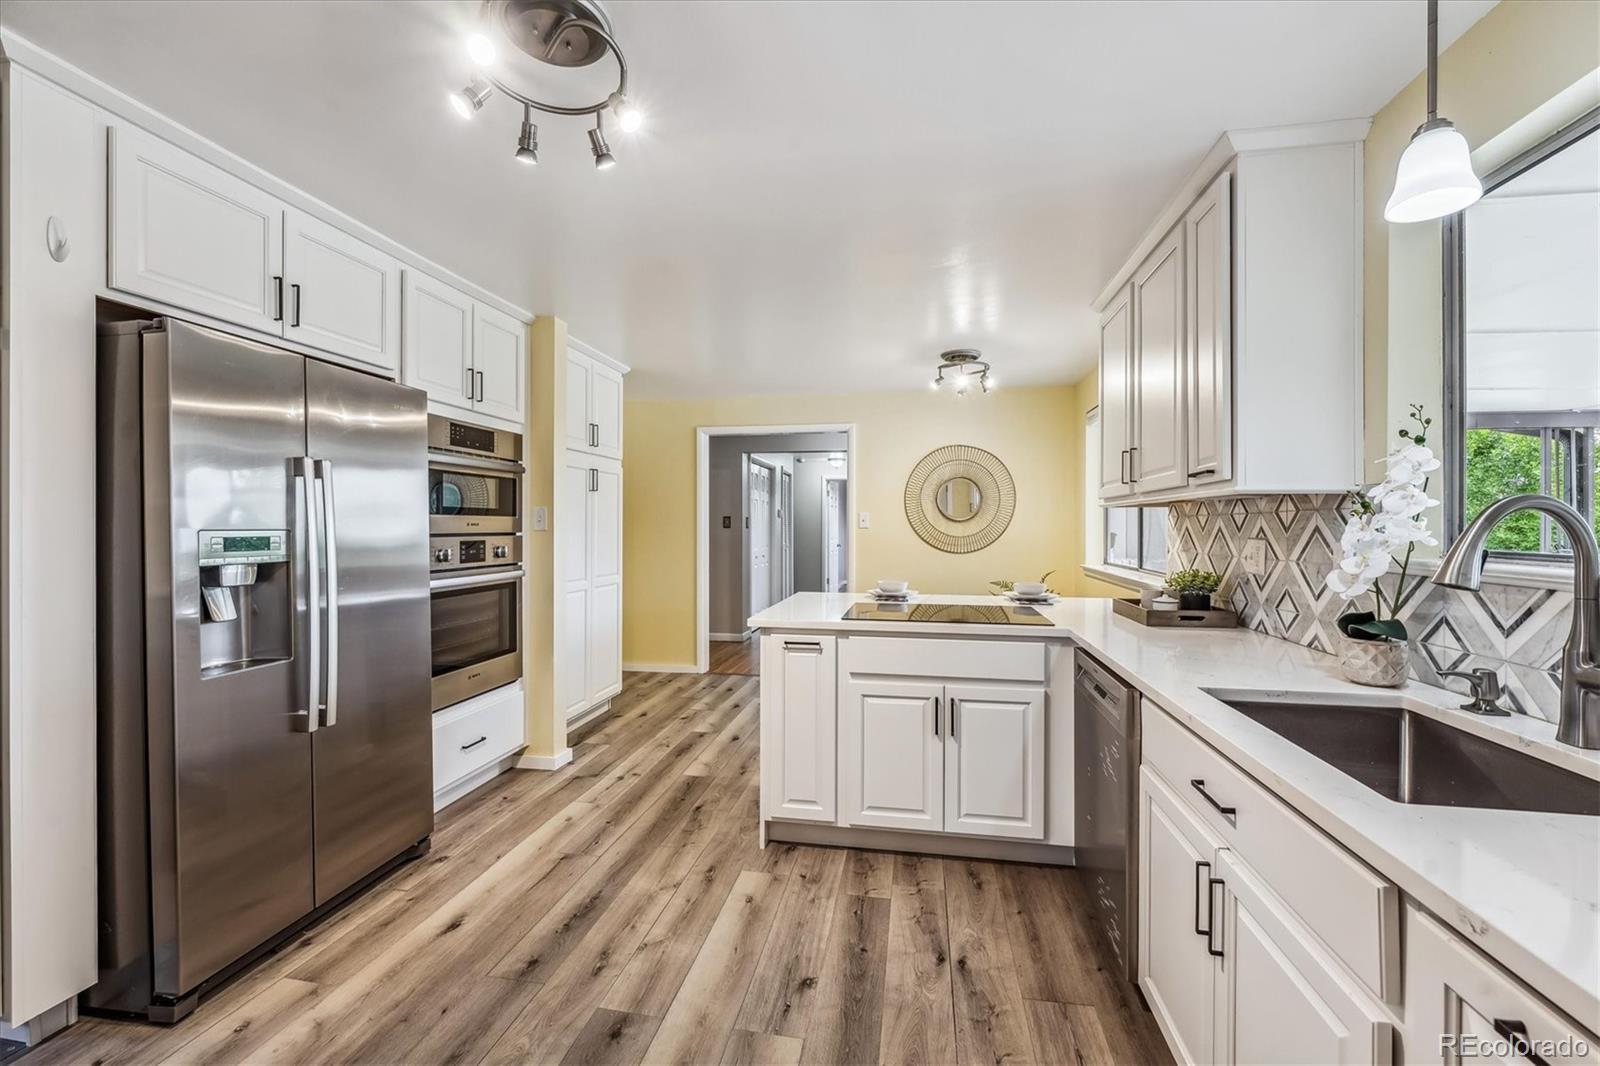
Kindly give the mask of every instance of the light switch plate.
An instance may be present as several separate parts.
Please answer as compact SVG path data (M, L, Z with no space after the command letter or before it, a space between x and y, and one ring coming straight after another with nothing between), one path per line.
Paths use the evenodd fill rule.
M544 506L537 506L533 509L532 516L532 527L535 532L548 531L548 509Z
M869 529L871 525L871 518L869 512L862 511L858 513L858 528L865 529Z
M1241 555L1241 562L1246 575L1259 576L1265 573L1265 555L1266 543L1263 538L1257 537L1246 542Z

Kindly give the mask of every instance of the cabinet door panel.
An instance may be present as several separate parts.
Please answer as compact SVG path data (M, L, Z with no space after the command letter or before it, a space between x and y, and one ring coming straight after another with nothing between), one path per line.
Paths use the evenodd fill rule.
M929 684L862 682L851 681L846 688L841 714L844 735L840 747L840 777L846 793L843 818L848 825L935 831L943 830L943 754L939 718L943 687Z
M608 366L594 363L590 387L591 420L595 425L596 450L601 454L620 459L622 455L623 376Z
M591 591L588 661L591 704L610 697L621 690L622 524L622 473L619 465L597 461L591 478L587 512L588 580Z
M561 705L569 718L588 709L591 687L588 674L589 656L590 565L588 528L590 503L591 466L580 456L572 456L558 470L556 506L553 518L557 548L557 586L561 599L556 668Z
M763 688L761 755L764 817L834 822L837 814L836 791L837 748L836 743L836 646L835 638L775 635L763 639L763 674L771 680Z
M1101 439L1100 468L1100 497L1106 499L1129 495L1134 489L1128 473L1128 448L1131 442L1132 419L1130 361L1132 357L1132 289L1124 289L1108 308L1100 328L1099 430Z
M284 337L389 371L398 370L400 360L400 269L395 259L342 231L291 207L285 214L284 272L287 290Z
M1215 1044L1219 1062L1249 1064L1307 1063L1370 1066L1391 1061L1393 1040L1391 1028L1378 1004L1315 944L1313 935L1277 903L1231 851L1218 852L1217 875L1223 883L1216 894L1222 908L1215 914L1220 980Z
M1152 252L1133 279L1133 452L1130 460L1136 492L1144 493L1187 485L1185 414L1183 380L1185 366L1183 320L1184 305L1182 231L1180 226Z
M1232 475L1232 266L1231 175L1223 172L1190 210L1184 221L1186 268L1188 477L1194 483L1228 480Z
M109 287L143 296L267 333L282 335L279 283L283 273L283 224L285 205L273 196L157 138L130 127L114 127L110 132L110 226Z
M946 832L1039 840L1044 838L1045 715L1043 689L1016 689L953 685L946 688L948 734L944 740Z
M526 330L522 322L482 304L474 304L473 369L478 378L474 409L482 413L520 423L523 419L527 353Z
M1212 875L1217 842L1149 768L1140 772L1139 898L1138 944L1140 985L1179 1063L1212 1062L1216 984L1213 957L1208 953L1207 938L1196 930L1206 928L1208 878Z
M565 392L565 438L567 447L589 451L593 450L593 431L591 425L591 396L593 363L586 355L569 349L567 360Z
M403 380L409 385L425 390L431 400L466 408L471 408L470 380L473 325L473 302L470 297L428 275L408 268L404 273L404 313L405 319Z

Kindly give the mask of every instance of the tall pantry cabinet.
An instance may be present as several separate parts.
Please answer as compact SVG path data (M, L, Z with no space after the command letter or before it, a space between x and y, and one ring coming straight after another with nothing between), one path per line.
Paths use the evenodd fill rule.
M570 339L565 364L565 444L557 470L555 522L558 536L556 669L558 700L569 724L602 712L622 687L622 383L628 367L580 342Z

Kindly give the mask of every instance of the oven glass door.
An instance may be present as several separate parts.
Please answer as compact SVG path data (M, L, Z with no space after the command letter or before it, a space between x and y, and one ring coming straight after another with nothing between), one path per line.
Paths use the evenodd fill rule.
M501 580L454 587L436 587L431 594L431 634L434 710L515 680L521 673L520 627L519 622L520 574Z
M518 532L519 474L438 463L429 465L429 503L430 526L434 533Z

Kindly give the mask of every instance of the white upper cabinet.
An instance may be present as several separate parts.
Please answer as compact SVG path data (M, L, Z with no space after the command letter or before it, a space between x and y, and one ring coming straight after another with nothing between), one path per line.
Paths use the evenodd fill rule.
M476 390L473 400L473 409L481 413L519 423L523 421L527 358L527 334L525 325L519 320L478 302L474 308L473 339L473 368L476 379Z
M284 272L287 287L284 326L284 337L392 372L399 370L401 349L401 278L399 264L388 255L334 227L295 208L286 209L284 228Z
M1099 425L1102 438L1100 495L1104 500L1127 495L1134 490L1129 474L1129 448L1132 442L1131 365L1133 342L1132 290L1130 284L1122 289L1105 312L1100 327Z
M1045 833L1045 702L1043 689L949 684L945 691L948 710L944 776L946 796L944 826L946 832L1024 839L1043 840Z
M404 273L404 383L425 390L431 399L469 409L475 390L475 379L472 375L473 302L470 297L420 271L408 268Z
M1185 308L1188 361L1186 407L1189 482L1228 481L1232 475L1232 254L1231 175L1224 171L1195 203L1184 219L1186 295Z
M283 240L284 204L276 198L166 142L129 126L110 128L110 226L108 284L113 289L195 311L264 332L281 335L283 320Z
M567 447L616 459L622 459L623 371L610 360L575 340L569 346L567 364L565 434Z
M1132 285L1133 329L1133 357L1131 361L1134 430L1130 449L1129 476L1137 493L1151 492L1183 486L1187 483L1184 422L1183 264L1181 231L1176 231L1155 250L1134 277Z
M1362 120L1226 134L1189 179L1094 304L1101 318L1101 499L1152 503L1229 493L1341 491L1362 479L1362 145L1369 123Z

